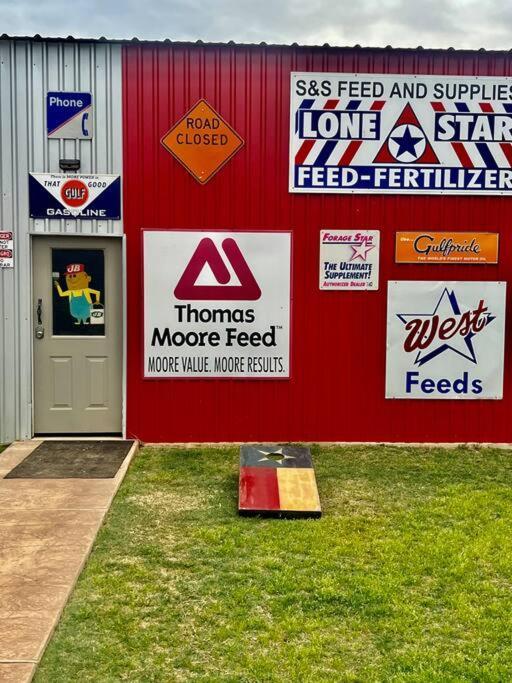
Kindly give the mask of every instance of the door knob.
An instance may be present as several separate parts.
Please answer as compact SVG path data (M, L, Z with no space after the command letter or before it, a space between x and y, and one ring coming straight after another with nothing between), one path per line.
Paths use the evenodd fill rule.
M44 336L44 328L42 324L42 299L39 297L36 310L37 324L35 328L35 335L36 339L42 339Z

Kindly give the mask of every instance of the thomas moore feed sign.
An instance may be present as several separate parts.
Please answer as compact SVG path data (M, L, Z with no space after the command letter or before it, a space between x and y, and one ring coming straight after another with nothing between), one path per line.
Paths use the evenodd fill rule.
M145 341L144 376L148 378L289 378L290 310L290 232L205 232L197 230L181 231L144 231L144 311Z

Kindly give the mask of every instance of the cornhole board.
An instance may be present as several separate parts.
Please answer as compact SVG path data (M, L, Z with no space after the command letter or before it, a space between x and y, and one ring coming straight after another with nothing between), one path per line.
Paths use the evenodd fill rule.
M321 509L313 464L309 448L300 446L272 444L259 444L255 445L242 445L240 449L239 500L239 514L244 516L259 515L282 517L321 517Z

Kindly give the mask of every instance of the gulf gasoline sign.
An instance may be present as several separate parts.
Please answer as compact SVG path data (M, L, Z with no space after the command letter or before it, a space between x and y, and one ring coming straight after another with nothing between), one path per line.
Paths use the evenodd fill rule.
M312 73L291 73L290 161L289 188L291 192L347 193L459 194L509 194L512 190L512 78Z
M290 232L258 232L152 231L144 231L144 376L166 378L220 378L224 377L289 378L290 310Z
M121 213L121 185L120 176L116 175L52 174L29 173L29 198L30 218L83 218L99 220L114 219L120 219Z

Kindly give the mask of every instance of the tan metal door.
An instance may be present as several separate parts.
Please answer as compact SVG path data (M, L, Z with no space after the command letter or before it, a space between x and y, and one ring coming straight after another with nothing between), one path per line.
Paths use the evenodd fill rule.
M122 269L121 240L115 238L33 237L34 392L34 434L76 434L121 433L122 416Z

